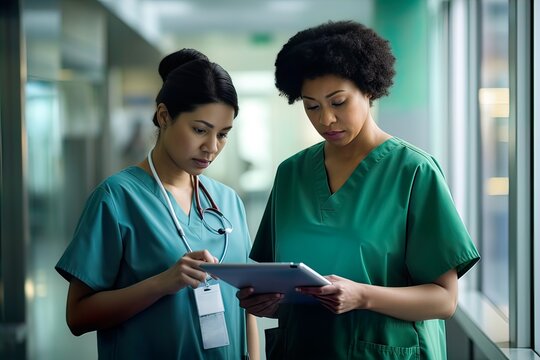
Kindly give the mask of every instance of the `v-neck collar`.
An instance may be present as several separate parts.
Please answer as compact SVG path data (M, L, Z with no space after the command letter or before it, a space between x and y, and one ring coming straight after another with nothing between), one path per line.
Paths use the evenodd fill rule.
M314 178L315 189L321 210L325 210L332 211L339 206L341 199L345 200L342 194L347 193L349 188L355 188L372 168L394 149L399 145L399 140L394 137L386 140L370 151L364 159L358 164L344 184L334 193L331 192L325 165L324 142L317 144L312 159L315 171Z
M133 165L125 169L136 177L156 196L166 209L167 213L169 213L168 206L166 199L164 198L160 188L156 180L149 174L145 170L138 166ZM196 205L194 200L192 196L191 203L191 208L189 214L186 214L182 208L181 208L172 194L165 188L177 217L180 221L182 223L188 226L199 218L196 214Z

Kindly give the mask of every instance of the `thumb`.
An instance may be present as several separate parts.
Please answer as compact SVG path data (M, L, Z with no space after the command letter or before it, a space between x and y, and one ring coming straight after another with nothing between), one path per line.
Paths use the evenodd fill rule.
M189 257L195 260L204 261L204 262L213 263L215 258L208 250L201 250L197 251L194 251L188 254Z
M333 283L334 282L344 279L339 276L333 274L331 275L325 276L326 279Z

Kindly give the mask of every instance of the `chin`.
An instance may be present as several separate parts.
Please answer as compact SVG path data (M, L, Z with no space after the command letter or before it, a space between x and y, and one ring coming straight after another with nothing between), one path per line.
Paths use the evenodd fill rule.
M194 169L191 171L189 171L190 174L194 176L197 176L202 174L206 169Z

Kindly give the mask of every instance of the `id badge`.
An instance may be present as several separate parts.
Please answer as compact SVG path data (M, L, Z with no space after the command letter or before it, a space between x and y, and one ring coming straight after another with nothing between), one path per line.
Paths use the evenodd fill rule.
M224 314L224 307L219 284L215 284L208 286L201 286L194 290L196 304L198 312L204 350L229 345L229 339Z

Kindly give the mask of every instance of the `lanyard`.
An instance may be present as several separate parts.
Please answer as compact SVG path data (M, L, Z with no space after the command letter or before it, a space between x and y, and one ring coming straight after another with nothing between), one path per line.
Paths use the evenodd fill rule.
M152 174L159 186L162 194L167 202L167 207L179 234L189 253L193 251L189 244L185 233L177 217L170 199L155 169L151 155L153 150L150 150L147 157ZM231 231L232 233L232 226L226 227L222 228L224 232L218 231L219 234L223 234L225 239L224 251L219 261L220 264L226 255L228 244L228 236ZM200 206L200 201L198 197L198 191L194 191L197 198L197 202L198 210L201 214L201 219L206 226L203 218L203 211L199 210ZM203 186L203 190L209 199L213 208L217 210L217 206L211 198L205 188ZM231 223L218 211L216 211L221 217L222 224ZM193 186L198 188L198 180L197 178ZM211 208L210 210L215 210Z

